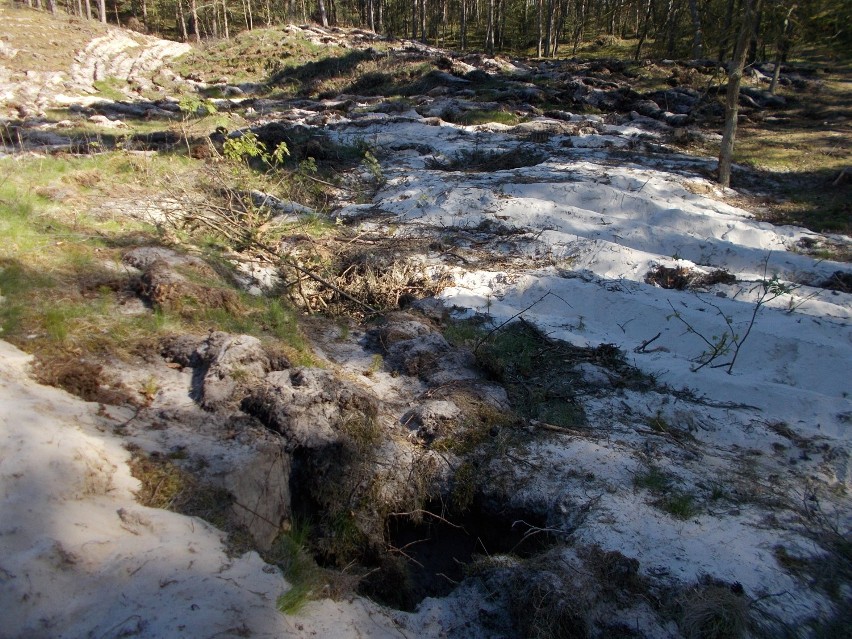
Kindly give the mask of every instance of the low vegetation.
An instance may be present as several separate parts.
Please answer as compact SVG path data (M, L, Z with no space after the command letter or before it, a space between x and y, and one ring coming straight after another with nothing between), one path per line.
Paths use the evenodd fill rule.
M98 360L105 356L131 358L148 348L151 339L167 333L218 330L251 334L283 343L298 358L307 348L297 329L293 309L279 297L266 298L248 294L238 287L233 273L212 246L197 245L210 264L199 272L183 274L197 281L205 294L169 299L151 299L152 307L140 306L136 295L142 285L139 272L123 264L123 257L131 248L171 242L167 230L115 209L126 205L129 198L146 190L148 180L158 181L185 175L188 165L181 157L161 156L145 158L119 151L79 157L25 157L0 159L0 226L7 241L0 251L0 293L3 297L0 319L4 338L38 355L44 378L61 382L62 361L92 358L92 376L97 379ZM212 292L230 304L208 304ZM127 194L118 200L111 197L118 189Z
M111 376L107 362L149 360L164 335L216 331L254 335L297 366L317 364L300 326L303 313L378 322L382 315L438 293L449 283L423 257L422 238L395 236L392 230L350 226L330 214L343 203L369 204L385 183L379 151L364 140L347 146L321 130L279 122L247 128L258 112L214 101L238 91L278 100L295 97L327 99L317 118L329 118L352 107L340 92L388 98L376 111L393 114L424 105L412 96L442 88L442 76L455 62L423 52L390 52L392 43L367 34L368 47L330 46L278 28L247 31L229 41L208 41L180 63L179 72L204 85L197 95L184 85L180 111L159 121L127 119L120 134L77 117L65 131L75 142L51 154L21 153L0 158L0 336L35 355L35 376L90 401L144 407L154 402L161 390L152 376L129 387ZM296 517L262 557L280 569L292 587L277 603L280 610L296 614L309 599L354 591L369 567L377 573L362 591L409 609L415 607L406 546L395 548L390 530L395 516L422 525L424 517L459 519L479 515L486 490L515 488L489 484L492 465L534 464L515 455L535 437L588 436L593 430L584 400L620 393L662 391L653 378L640 372L614 343L582 348L554 339L522 318L495 327L487 313L462 322L441 318L445 339L475 360L479 371L506 389L510 407L495 407L452 383L428 390L423 397L453 400L462 413L426 434L406 433L414 458L405 495L389 499L393 476L379 450L388 439L373 407L348 412L334 445L315 468L297 458L297 473L328 472L324 488L302 498L317 517ZM760 183L763 220L849 233L848 137L843 119L849 97L846 86L829 78L809 105L791 89L779 91L789 104L770 120L753 111L743 125L735 186ZM137 498L143 504L201 517L228 531L232 553L251 548L246 532L229 524L230 494L196 481L184 451L148 456L135 449L131 469L142 485ZM689 485L663 465L648 461L633 476L634 492L666 517L685 522L710 512L715 502L776 507L773 490L744 476L731 484ZM685 637L746 637L753 621L752 600L730 584L707 582L681 592L673 615ZM510 611L522 635L534 637L583 636L591 630L573 590L558 580L513 584ZM828 554L810 558L780 545L774 559L797 578L819 580L818 587L841 605L850 578L848 533L822 526L812 537ZM663 90L672 84L717 93L722 78L676 65L633 62L590 70L590 79L635 78L637 90ZM534 167L548 158L534 143L509 151L464 150L449 157L431 154L425 161L429 171L485 173ZM743 337L736 336L731 319L718 312L723 338L703 338L708 348L695 359L696 370L730 357L728 373L763 304L793 290L763 272L762 293ZM543 104L523 110L512 108L511 97L498 107L442 111L442 120L462 125L517 124L551 109L587 109L574 104ZM658 266L644 280L661 288L694 291L737 282L722 268L705 274L684 266ZM632 419L629 427L683 449L697 445L692 428L660 413ZM624 592L639 596L638 561L601 552L586 560L602 583L619 574ZM638 39L610 35L592 43L577 42L578 52L624 53L636 48ZM379 385L401 375L383 354L375 354L361 367L360 376ZM480 100L496 97L499 82L521 83L526 77L496 80L472 72L469 93ZM126 258L133 250L165 247L174 258L136 267ZM572 532L547 528L544 516L528 527L542 538L568 540ZM125 87L108 78L94 85L105 99L119 99ZM814 628L825 637L849 621L840 615ZM706 142L682 142L685 152L716 151ZM498 225L487 221L473 231L497 234ZM840 270L834 290L849 292ZM698 334L672 307L672 319ZM570 330L585 331L582 314ZM823 257L845 257L830 246ZM339 341L352 341L345 323ZM11 127L2 139L14 146ZM824 525L817 512L808 521ZM443 481L441 502L434 486ZM410 377L422 373L413 362ZM829 133L817 122L832 122Z

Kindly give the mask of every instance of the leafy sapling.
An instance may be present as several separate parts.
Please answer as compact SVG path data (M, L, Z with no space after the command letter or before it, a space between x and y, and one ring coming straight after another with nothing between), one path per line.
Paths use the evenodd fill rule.
M195 96L187 96L180 100L179 104L179 108L185 120L191 117L204 117L215 114L218 112L214 102L209 99L203 100Z
M751 291L758 290L758 295L742 334L738 333L735 327L733 317L726 314L715 302L699 297L703 303L714 309L724 322L724 330L718 335L707 336L699 331L668 301L673 313L666 319L676 319L686 327L687 332L698 336L706 346L705 350L693 361L697 364L691 369L695 372L707 366L714 368L725 368L727 373L731 374L742 347L751 333L761 309L767 304L784 295L790 295L798 287L781 281L777 274L767 278L769 258L769 253L763 261L763 277ZM717 361L729 356L731 360L723 362Z
M233 162L240 162L248 158L257 158L269 165L275 167L283 164L284 158L290 155L287 145L283 142L279 143L272 153L268 151L266 145L258 139L257 135L250 130L237 137L230 137L223 143L223 154L225 158Z

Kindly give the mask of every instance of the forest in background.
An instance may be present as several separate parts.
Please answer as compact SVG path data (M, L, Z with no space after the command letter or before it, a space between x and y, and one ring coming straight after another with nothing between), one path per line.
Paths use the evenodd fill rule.
M597 55L623 57L707 58L730 61L740 25L753 1L747 0L286 0L274 2L270 0L25 0L29 6L115 24L162 37L186 41L227 38L246 30L282 23L314 21L325 26L357 26L392 37L407 37L440 47L550 57L575 55L586 46ZM852 4L844 0L784 0L759 2L747 61L786 61L792 55L815 52L837 58L852 49Z

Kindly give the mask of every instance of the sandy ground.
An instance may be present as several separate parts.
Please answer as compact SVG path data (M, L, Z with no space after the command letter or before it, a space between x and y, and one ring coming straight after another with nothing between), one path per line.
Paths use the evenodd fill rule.
M133 496L140 483L130 475L125 439L113 433L113 424L99 415L99 404L87 403L60 390L35 383L28 377L29 355L0 340L0 614L2 639L152 637L306 637L391 639L445 636L455 625L464 627L455 636L479 637L477 628L464 628L466 622L479 608L481 594L468 588L446 599L425 601L417 615L391 611L359 597L311 602L297 615L285 616L276 609L276 599L289 588L278 569L264 563L255 552L229 558L223 545L224 534L200 519L139 505Z
M229 559L222 546L223 534L201 520L166 511L141 507L133 497L140 484L130 474L124 442L98 414L98 405L86 403L62 391L34 383L27 377L28 356L6 342L0 342L0 541L0 609L3 619L0 636L9 638L66 637L166 637L395 636L390 620L369 602L313 604L303 617L285 617L275 609L276 598L288 589L278 570L266 565L255 552Z
M358 219L363 228L450 245L465 258L465 264L451 268L455 282L440 295L459 315L484 314L494 326L519 315L551 336L580 346L617 345L630 362L669 388L656 393L604 392L581 400L592 427L586 437L565 436L529 445L527 463L548 472L507 468L508 484L522 486L513 497L518 503L566 503L565 529L575 529L574 513L588 507L589 514L575 530L574 539L638 558L643 574L687 585L707 575L741 584L770 614L796 625L825 614L831 602L780 566L773 553L782 545L805 557L822 553L811 538L826 521L844 535L852 523L852 477L850 421L852 414L852 295L818 286L836 272L849 273L850 265L804 255L799 246L809 241L851 242L846 236L825 237L802 228L774 226L756 221L748 211L729 204L735 194L699 176L696 169L712 167L712 160L671 154L628 153L638 133L633 127L608 125L589 115L590 134L555 136L532 147L507 126L430 126L412 112L388 123L354 127L340 121L337 130L341 140L367 139L379 149L387 181L370 205L344 208L337 215ZM663 471L701 507L694 515L680 520L660 511L633 481L650 467ZM521 153L532 148L547 159L533 166L497 171L443 171L430 168L429 155L448 161L466 152ZM661 266L707 273L723 268L737 281L689 290L664 289L646 281L646 273ZM734 349L701 367L714 343L727 333L740 347L734 367L728 371ZM787 291L771 301L760 297L774 281ZM541 117L526 125L559 131L560 123ZM398 141L428 145L432 154L412 153ZM670 430L663 435L648 428L655 422ZM716 502L713 490L728 497ZM606 374L597 383L607 388Z

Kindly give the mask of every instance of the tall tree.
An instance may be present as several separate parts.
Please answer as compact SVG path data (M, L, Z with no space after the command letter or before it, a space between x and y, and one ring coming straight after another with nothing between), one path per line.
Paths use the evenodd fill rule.
M190 0L191 22L192 31L194 38L196 42L200 42L199 14L198 13L197 0Z
M730 64L728 85L726 94L725 117L722 140L720 150L718 170L718 182L725 187L730 186L731 169L737 124L739 101L739 93L743 71L750 44L754 31L756 18L761 8L762 0L743 0L743 11L733 59Z
M652 0L646 0L647 4L642 23L639 32L639 42L638 42L634 57L634 61L638 62L640 58L643 45L647 38L650 26L652 14L653 6ZM637 16L638 14L638 7L637 9Z
M792 14L797 8L797 4L792 4L789 8L784 18L783 23L776 48L776 52L773 71L773 76L770 85L769 90L771 94L775 94L780 75L781 64L786 61L787 51L789 47L788 34L789 26Z
M698 0L689 0L690 15L693 28L693 46L692 55L695 60L703 57L703 38L701 17L698 6Z
M495 10L495 0L489 0L488 11L486 37L486 49L490 56L494 54L494 42Z

